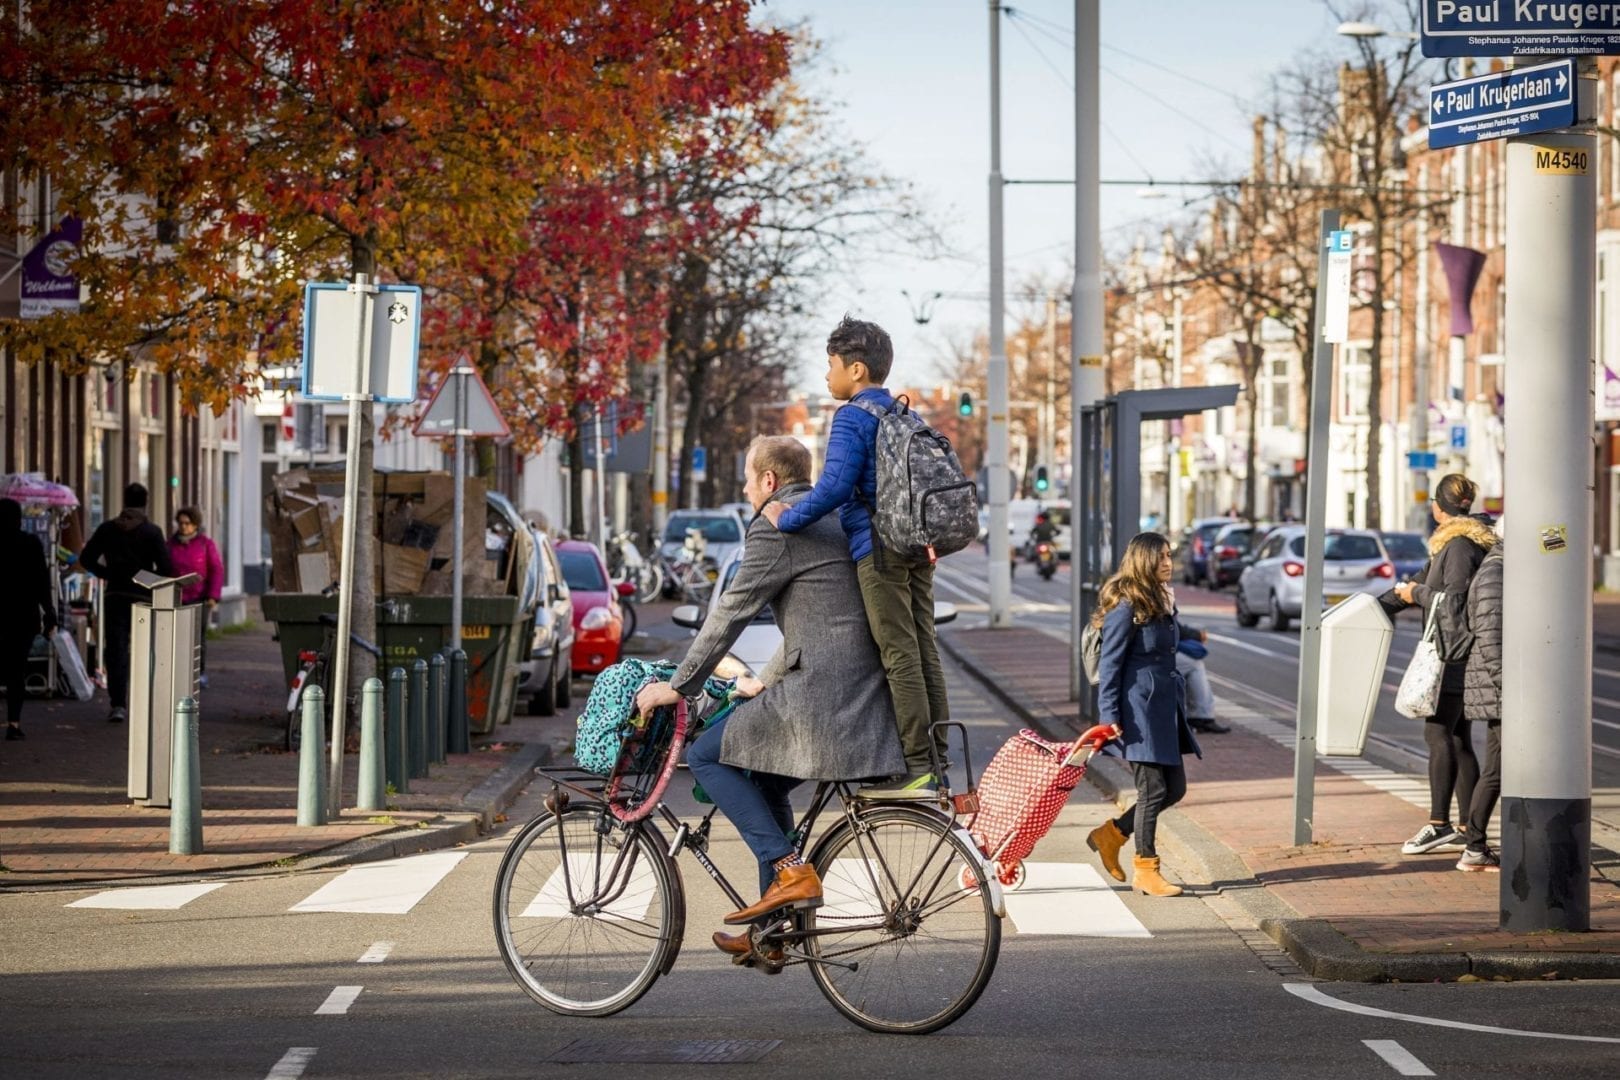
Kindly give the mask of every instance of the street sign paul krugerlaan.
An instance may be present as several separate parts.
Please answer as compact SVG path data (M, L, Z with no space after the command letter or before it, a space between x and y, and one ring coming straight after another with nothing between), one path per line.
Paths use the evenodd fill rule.
M1576 102L1578 83L1573 60L1567 60L1487 74L1430 88L1429 146L1436 149L1572 126L1577 120Z
M1421 25L1421 51L1426 57L1576 55L1620 55L1620 2L1547 2L1543 0L1490 0L1484 2L1457 0L1424 0Z

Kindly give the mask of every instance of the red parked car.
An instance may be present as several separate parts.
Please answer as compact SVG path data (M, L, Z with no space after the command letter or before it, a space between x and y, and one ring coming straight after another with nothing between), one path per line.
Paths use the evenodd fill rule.
M558 542L555 551L571 595L575 636L572 652L572 669L575 674L598 674L621 658L623 621L618 593L610 581L605 561L595 545L582 541L571 540Z

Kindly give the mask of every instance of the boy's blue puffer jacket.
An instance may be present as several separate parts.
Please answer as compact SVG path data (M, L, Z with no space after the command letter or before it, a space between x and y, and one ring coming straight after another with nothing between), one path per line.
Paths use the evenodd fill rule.
M823 470L812 491L782 515L777 527L782 532L796 532L835 509L840 510L840 521L848 539L852 558L858 561L873 552L872 524L867 506L876 503L876 463L875 446L878 418L852 404L839 408L833 419ZM876 387L860 392L854 400L867 400L886 409L893 406L893 398L885 388Z

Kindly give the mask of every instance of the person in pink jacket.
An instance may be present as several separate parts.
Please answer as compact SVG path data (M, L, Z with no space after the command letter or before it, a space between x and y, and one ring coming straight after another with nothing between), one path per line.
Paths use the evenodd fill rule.
M198 580L182 589L182 602L186 604L206 602L209 613L218 605L224 579L224 568L217 546L201 529L201 515L197 507L180 508L176 515L177 530L169 539L169 551L175 574L181 576L192 573L198 574ZM207 621L205 619L199 659L199 684L206 687L206 637Z

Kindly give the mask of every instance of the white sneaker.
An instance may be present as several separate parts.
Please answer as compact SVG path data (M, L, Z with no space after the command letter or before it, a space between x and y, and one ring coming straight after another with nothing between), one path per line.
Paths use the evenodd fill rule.
M1465 846L1464 836L1451 825L1439 826L1430 823L1425 825L1414 836L1403 844L1401 850L1403 855L1424 854L1439 850L1462 850Z

